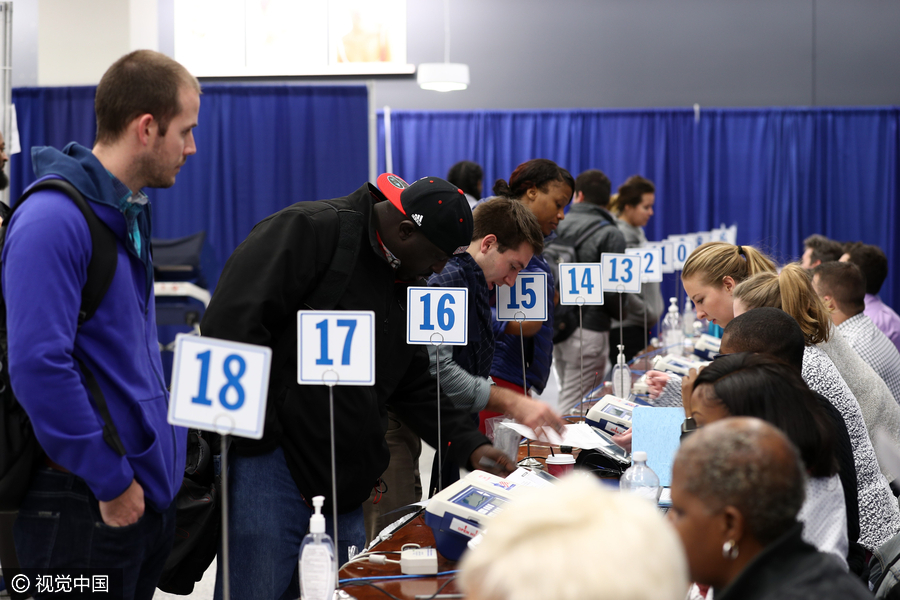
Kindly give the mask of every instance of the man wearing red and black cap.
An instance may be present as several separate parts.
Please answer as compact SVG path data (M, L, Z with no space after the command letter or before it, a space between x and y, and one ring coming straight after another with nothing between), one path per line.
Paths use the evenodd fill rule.
M268 346L273 350L265 430L262 440L234 439L229 471L231 588L233 597L278 598L287 593L299 596L295 575L300 543L307 530L310 498L323 494L331 502L329 407L327 387L297 385L297 311L304 308L375 311L375 387L341 386L334 388L337 500L340 521L339 560L346 561L348 545L365 546L361 505L390 462L385 438L388 406L429 443L436 444L435 380L429 374L426 348L406 344L406 288L433 273L440 273L451 256L466 252L473 234L472 216L464 195L454 186L439 178L423 178L410 185L392 174L379 176L377 187L367 183L347 197L323 201L297 203L261 221L228 260L200 327L206 336ZM485 457L500 463L498 475L511 471L512 464L479 433L465 413L441 401L441 433L472 466Z

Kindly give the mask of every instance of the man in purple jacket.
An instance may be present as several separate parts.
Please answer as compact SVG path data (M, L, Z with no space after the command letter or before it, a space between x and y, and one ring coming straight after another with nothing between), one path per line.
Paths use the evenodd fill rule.
M116 234L117 264L114 278L95 314L79 326L79 307L93 248L86 220L74 202L60 191L38 191L12 215L2 258L2 285L7 307L10 376L15 393L31 419L37 438L46 453L45 466L35 473L13 531L22 568L65 569L90 575L92 569L110 570L121 575L123 590L110 589L109 597L150 598L174 539L174 498L182 481L185 462L185 430L167 424L168 396L163 377L156 330L148 200L142 187L171 187L182 164L196 151L192 131L198 121L200 85L183 66L156 51L140 50L120 58L102 77L96 92L97 137L92 150L71 142L61 151L46 146L32 149L33 167L38 178L62 178L78 189L101 221ZM122 456L105 441L96 400L86 387L79 360L96 378L125 451Z

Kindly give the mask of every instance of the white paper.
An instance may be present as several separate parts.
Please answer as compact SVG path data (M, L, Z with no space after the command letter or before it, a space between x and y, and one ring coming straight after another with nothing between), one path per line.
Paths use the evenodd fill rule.
M503 477L505 481L525 487L532 487L537 488L546 487L550 487L554 484L550 480L542 478L531 470L520 467L510 475Z
M546 435L538 437L530 427L513 422L505 422L501 425L512 429L521 435L532 440L549 442L554 445L570 446L587 450L607 447L611 445L594 431L590 426L583 422L565 425L565 434L561 437L553 430L545 428Z
M19 132L17 122L17 114L15 104L9 106L10 122L10 130L7 132L3 132L5 138L6 148L5 153L9 156L22 152L21 151Z

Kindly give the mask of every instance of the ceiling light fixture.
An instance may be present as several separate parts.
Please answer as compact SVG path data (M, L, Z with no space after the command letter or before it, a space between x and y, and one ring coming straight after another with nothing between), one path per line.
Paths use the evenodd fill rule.
M444 63L423 63L418 66L417 73L417 82L422 89L443 92L465 90L469 83L469 68L467 64L459 63L451 63L449 59L450 49L449 6L449 0L444 0Z

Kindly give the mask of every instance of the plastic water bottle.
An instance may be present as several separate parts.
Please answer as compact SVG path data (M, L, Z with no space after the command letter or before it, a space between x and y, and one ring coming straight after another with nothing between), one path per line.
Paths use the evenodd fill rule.
M632 378L631 371L625 360L624 349L624 345L620 344L617 347L619 351L617 359L617 363L612 372L613 390L613 395L619 398L627 400L631 394L632 384Z
M683 348L684 336L682 319L678 309L677 298L673 297L670 300L670 305L661 326L661 334L663 345L667 352L678 355L683 355Z
M315 512L310 519L310 532L304 537L300 550L299 570L301 587L301 597L305 600L332 600L336 586L335 549L331 537L325 533L325 519L321 512L324 501L324 496L314 496L313 503Z
M620 490L633 493L657 504L661 491L659 479L655 472L646 464L647 460L647 454L643 451L635 451L632 456L633 460L632 466L627 469L620 479Z

